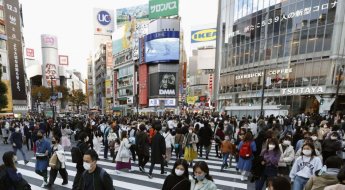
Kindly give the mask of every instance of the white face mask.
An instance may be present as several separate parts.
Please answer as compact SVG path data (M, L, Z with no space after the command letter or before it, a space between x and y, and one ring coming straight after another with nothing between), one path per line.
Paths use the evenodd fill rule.
M313 141L317 140L317 136L313 136L311 137Z
M85 170L90 170L91 166L91 164L89 163L83 162L83 166Z
M291 141L287 140L285 140L284 139L283 144L288 146L291 145Z
M190 130L189 129L189 133L192 133L194 131Z
M85 140L85 142L88 142L89 141L89 137L87 136Z
M177 176L182 176L184 174L184 170L176 169L175 168L175 172Z
M335 136L331 136L331 140L337 140L337 137Z
M268 145L268 148L269 150L273 150L275 147L275 145Z
M311 155L312 151L310 150L304 150L302 151L304 155L309 156Z
M16 129L15 127L15 132L19 132L20 129L17 127Z

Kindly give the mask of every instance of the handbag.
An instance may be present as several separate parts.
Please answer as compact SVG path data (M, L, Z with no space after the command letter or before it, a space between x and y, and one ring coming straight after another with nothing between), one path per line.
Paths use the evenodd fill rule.
M50 158L49 162L49 166L54 169L60 169L61 165L60 161L59 161L56 153L55 152L51 158Z

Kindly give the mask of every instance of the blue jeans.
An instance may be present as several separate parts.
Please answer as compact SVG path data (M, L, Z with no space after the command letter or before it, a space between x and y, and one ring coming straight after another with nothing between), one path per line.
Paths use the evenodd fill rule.
M292 190L303 190L305 185L308 181L310 179L298 176L295 176L293 184L293 186Z
M15 155L17 155L17 151L18 149L21 153L23 157L24 161L27 161L26 156L23 150L21 149L23 148L17 148L13 147L13 152L14 150Z
M109 149L108 144L108 140L104 140L104 158L107 159L108 155L108 147Z
M229 157L229 153L223 153L223 165L226 165L227 164L227 160ZM229 167L230 167L230 166L229 165Z
M258 190L262 190L263 187L268 178L274 177L277 176L278 172L278 168L274 166L266 166L262 175L255 183L255 189Z

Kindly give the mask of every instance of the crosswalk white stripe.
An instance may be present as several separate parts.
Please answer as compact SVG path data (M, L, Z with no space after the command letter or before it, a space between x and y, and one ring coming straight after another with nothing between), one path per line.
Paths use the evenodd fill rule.
M211 171L212 176L226 177L238 179L241 179L241 175L232 174L219 172ZM98 159L97 164L107 166L114 167L114 170L116 165L117 164L113 163L107 162L99 160ZM66 162L65 161L66 165L75 167L75 163L70 162ZM132 165L131 168L139 171L139 168ZM69 156L66 156L64 157L68 160L72 160L73 159ZM209 165L209 168L215 168L219 170L220 170L220 167L214 167L216 166L210 167ZM153 173L161 174L160 173L160 169ZM172 165L170 162L169 165Z
M113 178L113 183L115 187L119 187L127 189L132 189L151 190L158 190L158 189L136 184L124 182L123 181L115 180ZM18 171L24 175L29 177L33 177L37 179L41 179L43 178L34 172L23 169L18 168ZM55 182L54 185L57 185L61 186L63 185L58 185L62 183L62 179L59 177L57 177ZM73 177L76 176L76 172L71 170L67 170L68 175ZM73 182L74 181L68 181L68 184L63 186L64 187L72 188ZM25 166L34 167L35 167L35 164L31 162L30 162ZM24 162L22 161L17 162L22 165L24 165ZM110 170L104 169L108 172ZM142 175L141 177L143 177Z
M107 173L111 175L123 177L133 179L133 178L137 180L143 181L147 181L160 184L164 183L164 179L157 178L153 178L153 180L147 179L143 179L145 176L132 173L120 172L122 173L118 174L115 171L115 163L111 163L102 161L97 161L98 166L107 166L114 167L114 170L112 170L104 168L107 172ZM215 179L216 184L233 187L245 189L247 188L247 184L243 183L234 182ZM241 179L241 175L219 172L211 171L212 176L224 177L236 179ZM66 166L75 167L76 163L68 162L69 161L65 162ZM152 174L156 174L160 175L160 170L156 169L154 169ZM136 170L139 171L139 167L131 166L132 170ZM34 163L30 162L26 165L33 167L35 167ZM67 160L71 160L71 156L65 156ZM35 157L31 158L34 159L34 158Z

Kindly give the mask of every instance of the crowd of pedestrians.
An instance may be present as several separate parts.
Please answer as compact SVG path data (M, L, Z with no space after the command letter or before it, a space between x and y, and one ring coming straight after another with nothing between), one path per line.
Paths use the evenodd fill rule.
M65 151L71 151L72 162L76 164L76 173L73 183L73 189L113 189L113 181L108 173L97 165L98 159L108 159L109 154L114 165L115 172L120 175L124 172L132 172L133 163L138 164L139 170L147 175L150 179L154 178L153 172L154 166L158 163L162 175L167 175L166 168L172 157L177 157L172 171L166 178L163 185L163 190L181 189L202 190L210 190L217 189L207 164L210 154L211 146L215 146L216 158L221 163L220 172L223 172L237 162L236 169L241 176L242 181L255 183L255 190L270 189L283 189L304 190L325 189L333 187L344 188L344 137L345 123L342 114L324 116L300 114L294 117L280 116L260 117L253 118L249 116L240 119L235 116L222 115L218 116L193 114L189 115L168 115L161 117L136 117L88 116L71 121L61 120L53 123L51 119L39 118L16 120L4 119L0 121L1 132L4 144L12 144L13 151L5 153L3 157L4 163L2 167L8 170L10 181L24 180L15 168L17 150L21 152L25 165L29 162L22 147L25 143L28 150L34 151L36 159L35 172L41 176L43 180L42 187L52 187L59 172L65 186L68 182L68 174L66 168ZM205 157L206 162L194 160ZM71 143L71 136L74 136L76 143ZM102 146L104 155L100 157ZM8 163L12 156L12 163Z

